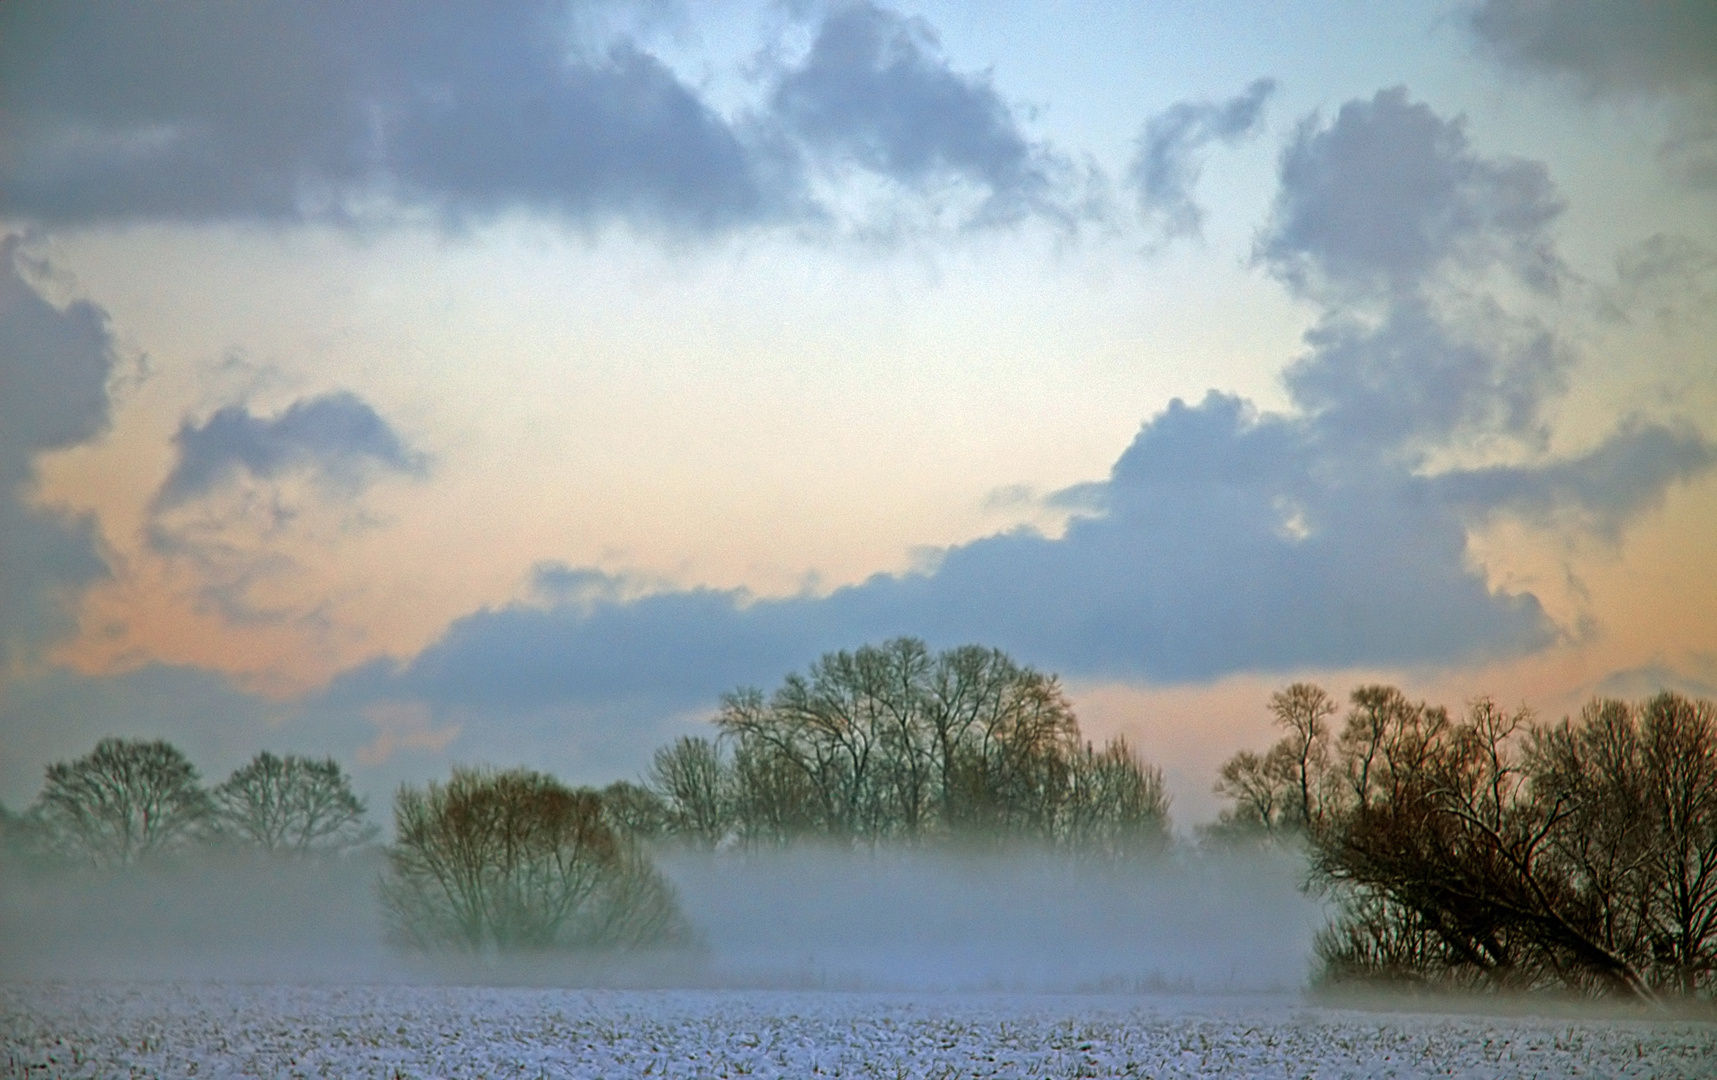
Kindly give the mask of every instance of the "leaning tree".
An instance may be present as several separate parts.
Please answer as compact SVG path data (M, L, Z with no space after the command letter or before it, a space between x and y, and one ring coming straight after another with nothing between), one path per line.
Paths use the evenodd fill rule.
M90 754L71 762L54 763L47 768L44 787L32 812L51 845L66 855L99 865L126 865L181 844L207 826L214 807L207 792L199 785L197 770L179 750L165 741L127 740L111 737L102 739Z

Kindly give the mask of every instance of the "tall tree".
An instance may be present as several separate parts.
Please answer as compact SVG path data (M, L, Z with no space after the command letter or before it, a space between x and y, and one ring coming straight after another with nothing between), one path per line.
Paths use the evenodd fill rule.
M1314 827L1322 818L1322 778L1327 762L1330 736L1329 721L1337 711L1337 703L1322 688L1310 683L1298 682L1270 696L1269 708L1278 726L1287 730L1284 755L1293 761L1298 796L1291 815L1302 830Z
M780 843L807 832L842 841L915 843L931 837L1030 839L1049 844L1116 846L1123 831L1135 850L1155 849L1168 830L1160 777L1121 743L1096 751L1084 743L1071 705L1056 678L1018 664L997 650L969 646L934 654L918 639L902 638L848 652L828 653L803 673L790 674L771 696L750 688L727 695L717 719L721 744L731 748L730 764L720 765L718 748L681 742L661 750L651 780L667 800L691 811L693 790L707 787L721 769L730 801L733 829L748 842Z
M731 825L731 798L729 777L717 747L709 739L693 736L681 736L672 743L656 750L647 777L648 786L660 796L666 807L665 830L700 847L713 848L721 842Z
M316 760L289 754L282 758L264 750L211 792L220 831L269 852L336 852L369 842L378 834L375 826L365 821L366 803L354 794L348 778L333 758Z
M207 792L199 785L197 770L179 750L165 741L126 740L112 737L101 740L90 754L76 760L48 765L44 785L33 811L54 847L74 857L101 865L127 865L185 842L209 822L213 807Z

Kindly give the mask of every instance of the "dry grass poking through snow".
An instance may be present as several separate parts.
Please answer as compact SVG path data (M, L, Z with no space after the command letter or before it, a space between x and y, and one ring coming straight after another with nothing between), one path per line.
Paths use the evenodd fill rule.
M391 986L322 986L162 983L0 983L0 1070L18 1077L805 1077L1649 1077L1709 1077L1717 1072L1717 1025L1637 1020L1564 1020L1362 1012L1309 1006L1287 998L1202 999L952 994L858 994L815 992L589 991Z

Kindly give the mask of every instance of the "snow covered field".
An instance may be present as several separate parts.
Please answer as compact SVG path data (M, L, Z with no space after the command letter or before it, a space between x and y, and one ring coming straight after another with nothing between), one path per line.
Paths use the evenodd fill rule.
M1717 1077L1717 1025L1625 1019L1559 1019L1349 1010L1310 1005L1300 994L1321 909L1297 887L1302 871L1296 859L1182 859L1120 871L1020 856L992 859L799 853L774 858L670 859L665 864L705 945L689 954L582 969L563 956L527 963L452 963L402 956L385 947L373 897L374 863L214 866L84 880L0 880L0 1077L806 1077L1256 1077Z
M855 993L820 991L651 991L204 983L0 983L0 1066L8 1077L802 1077L1104 1077L1710 1077L1717 1074L1717 1025L1642 1020L1511 1018L1340 1010L1308 1005L1292 995L1237 997Z

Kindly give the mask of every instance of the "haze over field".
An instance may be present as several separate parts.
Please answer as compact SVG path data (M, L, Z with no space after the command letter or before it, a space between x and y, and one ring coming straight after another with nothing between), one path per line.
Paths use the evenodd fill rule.
M1041 855L947 857L947 853L839 853L812 849L750 857L668 854L658 859L698 937L693 944L632 954L425 955L389 948L374 886L382 861L368 856L303 863L211 856L129 874L20 876L0 887L0 965L13 978L152 979L339 982L469 981L555 985L928 991L1099 992L1281 992L1302 988L1311 972L1310 941L1322 918L1322 905L1298 891L1304 868L1290 852L1221 856L1128 866L1084 866Z
M1236 748L1269 742L1268 693L1302 676L1339 688L1380 680L1452 706L1481 691L1558 716L1592 695L1717 690L1717 17L1709 4L1489 3L1156 5L588 2L474 13L456 5L0 5L0 803L28 805L49 762L76 757L105 735L172 739L215 778L264 749L340 758L378 809L397 783L444 776L453 762L524 764L584 784L638 776L658 745L706 727L724 690L771 685L828 651L911 634L939 649L977 641L1062 677L1090 737L1121 735L1163 771L1181 829L1216 816L1215 770Z

